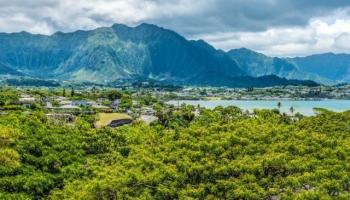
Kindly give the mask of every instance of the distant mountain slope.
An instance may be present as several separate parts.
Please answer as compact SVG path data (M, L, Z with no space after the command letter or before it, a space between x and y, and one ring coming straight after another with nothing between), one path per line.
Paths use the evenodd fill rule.
M312 86L310 87L318 86L319 84L313 81L309 80L300 80L281 78L275 75L269 75L257 77L248 76L232 77L224 76L220 75L220 78L216 78L219 77L213 73L213 80L217 80L215 81L203 80L201 82L201 86L208 86L206 85L215 86L231 86L243 88L250 87L269 87L276 86L297 85Z
M5 74L30 76L33 80L40 79L53 79L86 81L98 83L110 83L122 79L151 79L171 83L187 85L228 86L234 87L255 86L271 86L275 84L282 85L294 83L277 77L293 78L298 77L298 71L293 64L283 59L271 58L245 50L241 54L233 55L235 52L228 53L215 49L203 40L193 41L188 40L173 31L149 24L144 24L134 27L130 27L120 24L116 24L111 27L104 27L89 31L78 31L70 33L58 32L49 36L32 34L25 32L7 34L0 32L0 73ZM272 74L278 75L274 76L257 77ZM245 57L249 60L244 61Z
M294 61L297 64L301 71L309 73L313 73L331 80L334 80L338 82L350 82L350 54L341 54L327 53L323 54L313 55L305 57L297 57L290 60Z
M261 76L273 74L278 76L285 77L291 76L294 74L299 73L297 66L291 63L284 59L278 58L269 57L265 55L245 48L239 49L234 49L227 52L227 54L231 56L231 58L238 62L242 69L246 71L249 75L254 76Z
M246 75L226 54L216 50L207 44L205 49L202 46L203 41L188 41L183 37L172 31L148 24L143 24L134 28L128 27L124 25L115 25L109 28L101 28L90 31L79 31L71 33L57 33L51 36L37 35L33 35L25 32L10 34L0 34L0 60L15 69L35 77L46 78L51 78L56 77L64 79L86 80L100 82L108 81L135 76L151 77L157 79L162 79L177 80L185 82L206 79L212 73L221 73L230 76Z
M342 58L334 58L334 60L329 60L326 55L317 55L309 57L301 58L286 58L270 57L265 55L245 48L235 49L226 52L232 59L238 63L242 70L244 70L248 75L256 77L261 76L267 75L271 75L271 74L290 79L312 80L326 84L334 84L343 81L347 80L338 76L332 76L331 73L337 73L338 70L343 72L343 75L346 74L350 75L350 73L345 71L350 69L350 67L346 67L346 63L350 63L346 59ZM322 64L328 66L333 66L337 69L332 72L326 71L330 68L323 69L319 69L320 64L317 62L322 62L323 58L326 61ZM317 60L318 57L321 60Z
M18 76L22 76L23 74L15 70L4 64L0 62L0 75L11 75Z

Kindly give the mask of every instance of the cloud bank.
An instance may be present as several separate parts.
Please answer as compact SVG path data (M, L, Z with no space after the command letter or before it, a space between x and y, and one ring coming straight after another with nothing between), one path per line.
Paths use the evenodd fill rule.
M51 34L57 31L67 32L82 29L86 30L104 26L110 26L114 23L122 23L133 26L143 22L153 23L176 31L190 39L205 39L217 48L228 50L233 48L246 47L271 55L286 56L304 55L331 51L336 52L345 52L350 53L350 26L350 0L220 0L73 0L10 0L0 0L0 32L12 32L25 31L43 34Z

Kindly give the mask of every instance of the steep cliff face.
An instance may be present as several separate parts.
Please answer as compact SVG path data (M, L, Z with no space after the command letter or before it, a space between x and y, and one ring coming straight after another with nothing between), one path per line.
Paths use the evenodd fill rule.
M0 75L9 75L20 76L25 75L21 73L2 63L0 61Z
M221 73L233 77L246 74L225 54L216 50L206 43L204 48L202 42L189 41L172 31L148 24L143 24L134 28L116 24L112 27L102 28L90 31L79 31L71 33L57 33L51 36L33 35L25 32L0 35L0 61L9 66L13 69L35 77L46 78L57 78L93 81L97 82L112 81L123 78L129 78L134 76L149 77L160 79L178 80L184 82L194 82L209 78L211 73Z
M50 36L42 35L36 35L25 32L8 34L0 32L0 74L24 75L36 78L87 81L101 83L112 82L122 79L150 78L156 80L192 85L238 86L251 85L250 81L259 84L260 80L267 85L272 85L267 81L271 78L271 83L286 83L284 79L278 80L278 76L293 79L317 79L317 75L300 71L297 64L293 61L281 58L273 58L245 49L233 50L227 53L216 49L202 40L190 41L172 31L150 24L144 24L134 27L130 27L120 24L116 24L111 27L100 28L89 31L78 31L70 33L64 33L58 32ZM264 78L257 78L264 75Z

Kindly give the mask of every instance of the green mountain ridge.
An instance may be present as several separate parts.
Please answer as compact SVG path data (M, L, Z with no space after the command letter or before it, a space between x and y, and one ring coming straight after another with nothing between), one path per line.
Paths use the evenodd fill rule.
M230 57L238 63L242 70L243 70L249 75L255 77L264 76L273 74L282 77L290 79L311 80L321 83L330 85L350 81L350 55L346 54L336 54L330 53L307 56L307 57L286 58L272 57L267 56L261 53L256 52L246 48L241 48L239 49L233 49L227 52Z
M12 69L12 74L29 76L33 78L84 81L100 83L107 83L122 79L145 78L185 85L226 86L239 87L251 86L251 82L256 83L260 86L269 86L273 83L278 85L288 84L284 79L277 80L277 76L290 79L293 84L295 79L309 80L307 79L318 80L317 76L310 73L306 75L295 67L295 65L285 59L279 58L271 58L245 49L242 55L216 49L202 40L188 40L173 31L150 24L144 24L134 27L130 27L120 24L116 24L111 27L104 27L89 31L77 31L69 33L58 32L52 35L45 35L31 34L27 32L13 33L0 33L0 62L7 67L6 71ZM270 84L265 78L271 78ZM253 76L248 79L238 77L246 77ZM270 75L276 75L273 79ZM0 71L4 71L0 66Z
M206 79L212 73L219 73L234 77L246 74L225 53L200 47L197 42L189 41L172 31L148 24L142 24L134 28L117 24L110 27L99 28L91 31L78 31L71 33L63 33L59 32L49 36L29 34L25 32L9 34L0 34L0 61L5 63L13 69L37 78L54 78L72 80L100 82L108 82L135 76L172 80L186 83L191 82L200 84L199 80Z
M305 57L296 57L291 60L298 65L301 70L310 73L314 73L331 80L336 80L336 82L350 82L350 54L342 54L326 53L324 54L313 55Z
M25 75L21 73L2 63L0 61L0 75L7 75L20 76Z

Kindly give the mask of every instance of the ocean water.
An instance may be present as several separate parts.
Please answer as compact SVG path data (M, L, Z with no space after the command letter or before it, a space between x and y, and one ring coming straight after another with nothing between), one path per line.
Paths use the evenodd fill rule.
M278 108L277 105L280 101L282 106L281 106L280 110L285 113L290 114L290 108L293 107L294 109L294 113L298 112L304 115L310 116L315 114L313 108L323 108L338 112L350 110L350 100L321 100L313 101L315 100L306 101L280 100L282 101L274 100L214 100L185 100L177 101L173 100L166 103L177 106L178 105L184 104L204 107L212 109L218 106L236 106L240 108L245 111L246 110L252 111L255 109L273 109Z

